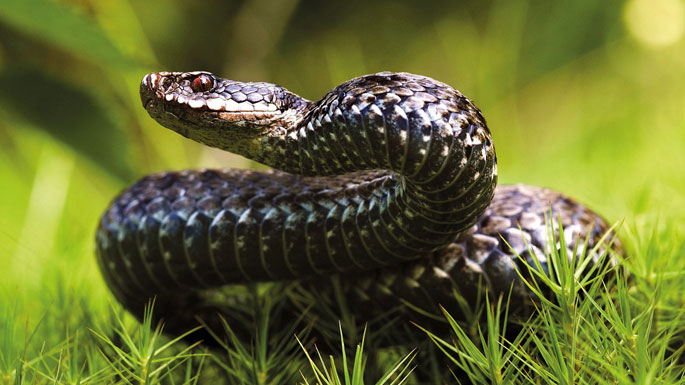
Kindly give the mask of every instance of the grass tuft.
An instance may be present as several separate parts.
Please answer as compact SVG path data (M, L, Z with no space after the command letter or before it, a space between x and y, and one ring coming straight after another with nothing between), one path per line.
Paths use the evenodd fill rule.
M152 325L152 313L154 306L154 300L146 306L142 323L133 334L128 331L121 317L115 316L117 326L115 330L118 340L114 340L102 332L93 331L94 335L100 339L106 349L100 350L111 370L121 382L128 384L146 384L157 383L169 376L177 368L187 360L199 354L191 352L200 342L183 347L177 352L169 353L175 345L185 337L198 330L199 326L166 342L162 337L163 324Z
M364 385L365 371L367 360L364 350L364 345L366 338L366 327L363 332L360 343L356 345L351 367L349 366L344 339L342 324L340 324L339 330L340 336L341 364L336 364L336 360L331 354L326 361L318 348L315 348L316 357L312 358L306 347L297 338L297 340L305 354L312 370L315 381L310 383L306 376L302 373L302 378L305 385ZM406 383L414 369L411 364L416 355L415 348L391 365L387 371L381 378L374 382L377 385L398 385Z
M460 382L487 384L533 383L542 384L610 384L685 383L683 361L682 322L685 311L681 308L666 319L659 317L659 305L662 301L661 278L653 280L657 287L648 298L628 282L634 279L615 263L608 232L594 248L588 249L588 241L576 243L570 255L565 248L550 247L544 260L529 250L533 258L519 273L532 293L535 306L535 314L513 331L506 331L512 321L507 320L508 300L504 306L501 295L495 306L488 301L485 311L486 323L478 328L478 337L474 338L445 311L445 317L452 328L453 336L451 340L436 335L422 328L459 372L455 377ZM565 245L563 226L558 218L558 232L554 231L553 221L548 220L548 245ZM650 252L653 242L646 242L646 247L638 252ZM523 274L526 268L531 274Z

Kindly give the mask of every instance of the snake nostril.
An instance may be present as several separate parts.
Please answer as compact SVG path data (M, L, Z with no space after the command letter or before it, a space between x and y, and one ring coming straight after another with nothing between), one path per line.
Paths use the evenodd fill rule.
M169 89L172 85L173 84L173 80L171 78L167 77L163 77L161 82L160 89L165 90Z

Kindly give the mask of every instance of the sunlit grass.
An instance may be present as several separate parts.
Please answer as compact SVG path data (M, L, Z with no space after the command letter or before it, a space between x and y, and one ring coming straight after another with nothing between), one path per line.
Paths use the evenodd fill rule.
M665 298L661 286L668 284L659 277L656 281L658 289L645 292L635 289L629 282L644 279L630 273L621 266L600 262L594 272L586 274L587 263L599 250L592 250L569 256L563 248L546 254L545 259L552 265L548 271L542 268L537 255L533 257L534 263L525 268L534 274L526 282L535 296L537 304L535 314L513 333L507 333L508 300L502 295L495 304L488 303L485 310L487 322L479 326L476 338L466 332L462 325L454 320L447 310L443 310L454 333L454 339L446 339L422 328L439 348L460 371L454 379L468 383L489 384L529 383L546 384L610 384L685 383L685 370L682 359L685 348L681 341L685 311L681 308L667 307L668 316L658 315ZM560 239L550 238L549 243L563 242L563 231L559 231ZM650 249L640 248L635 255L642 255ZM608 260L611 256L605 253L600 259Z
M298 342L302 348L313 371L316 381L310 384L323 385L361 385L365 383L365 379L364 375L366 363L366 357L364 351L364 344L366 337L366 329L364 330L360 343L356 345L355 352L351 366L349 365L346 352L345 340L341 325L340 330L340 338L341 344L340 349L341 355L342 367L338 368L335 357L329 354L328 361L324 359L320 351L316 348L316 356L312 357L305 346L298 339ZM377 385L400 385L405 383L410 376L413 370L411 366L412 362L416 355L415 350L412 350L389 367L388 370L381 378L374 382ZM310 382L304 374L302 376L305 385L309 385Z
M298 318L290 319L288 324L280 325L272 323L273 317L279 315L284 309L285 297L280 289L280 284L271 290L267 288L265 293L258 295L256 290L251 291L255 306L252 310L252 316L247 318L245 325L232 325L222 318L221 322L222 330L213 330L210 326L205 325L211 336L218 342L219 346L212 358L213 362L223 370L230 383L261 384L273 384L294 383L300 368L292 364L300 361L300 356L296 338L296 334L306 339L311 325L303 322L304 314ZM238 336L233 329L238 326L242 326L252 333L250 337Z

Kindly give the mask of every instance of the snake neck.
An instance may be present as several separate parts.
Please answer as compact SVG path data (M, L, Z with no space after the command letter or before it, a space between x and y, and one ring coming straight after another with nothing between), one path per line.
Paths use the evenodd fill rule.
M372 194L353 194L353 201L358 202L365 196L364 206L377 211L376 218L386 218L385 227L395 227L408 236L418 228L423 238L423 242L412 242L412 253L429 250L443 244L478 220L492 198L497 177L496 158L489 131L481 113L471 101L451 87L424 77L406 74L378 74L355 79L334 89L318 102L307 105L301 121L289 128L279 128L280 135L268 135L262 145L265 156L258 161L288 172L308 176L340 175L366 170L388 170L384 183L377 184Z

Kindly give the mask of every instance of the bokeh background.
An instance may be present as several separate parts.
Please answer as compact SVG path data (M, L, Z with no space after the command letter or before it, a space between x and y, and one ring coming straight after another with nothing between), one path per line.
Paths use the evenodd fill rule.
M237 80L273 82L314 100L341 82L359 75L380 71L406 71L429 76L457 87L479 105L488 121L498 151L500 183L528 183L554 188L572 195L613 221L625 220L621 232L627 239L637 239L663 228L681 239L685 208L685 1L657 0L551 2L543 0L442 1L351 1L281 0L211 1L1 0L0 11L0 311L16 313L33 323L47 312L45 326L63 330L78 308L108 308L108 294L94 265L94 232L98 218L114 195L141 176L154 171L195 167L255 167L247 160L193 143L157 125L141 108L137 87L145 72L207 70Z

